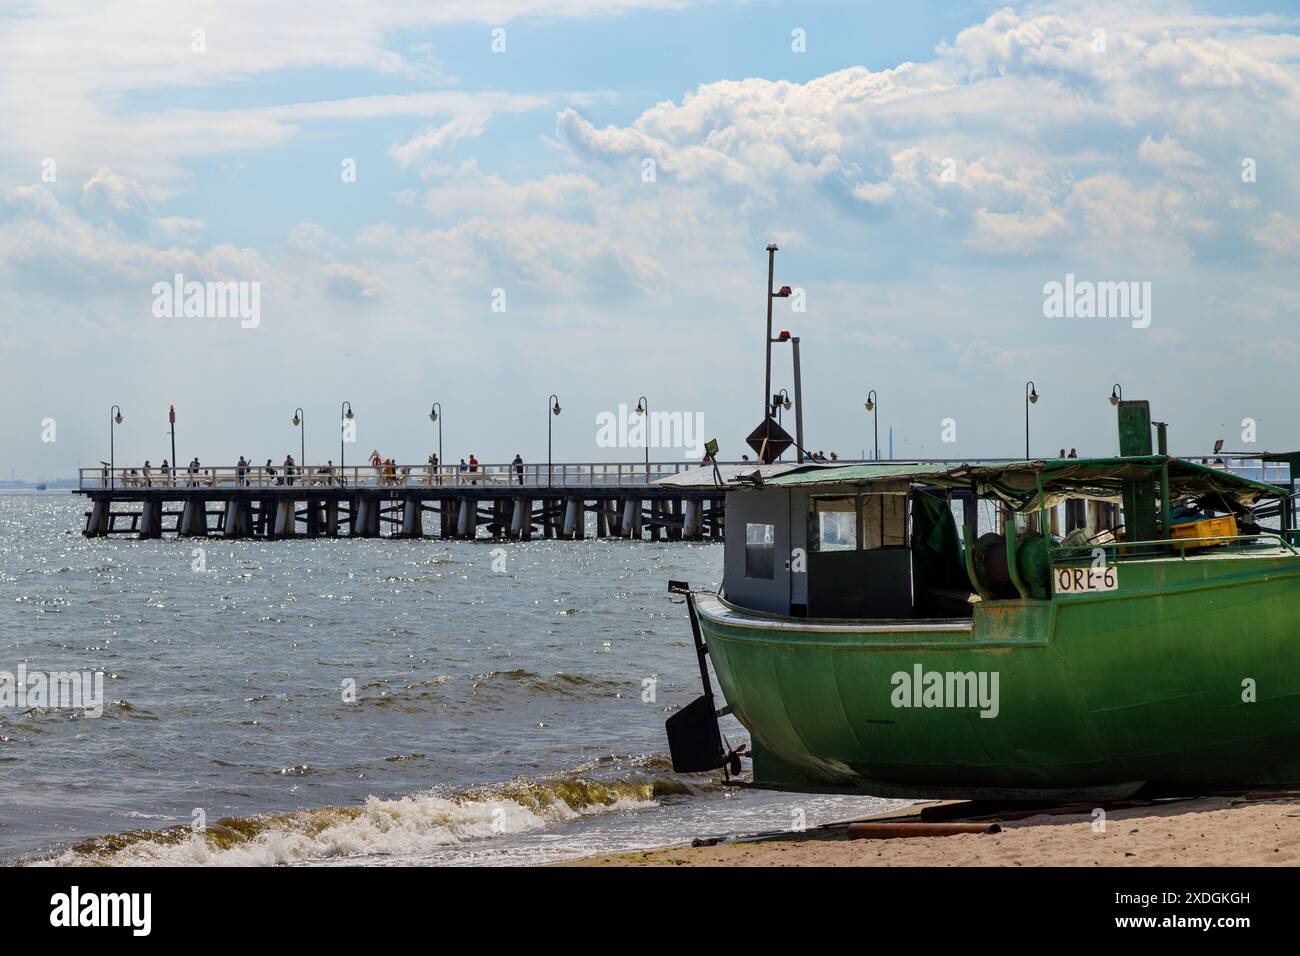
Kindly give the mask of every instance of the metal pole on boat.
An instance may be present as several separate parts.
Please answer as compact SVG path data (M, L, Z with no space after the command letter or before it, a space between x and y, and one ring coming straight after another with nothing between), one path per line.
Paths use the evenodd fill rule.
M765 357L766 369L764 391L764 423L774 413L769 403L771 392L771 378L772 356L771 347L773 343L772 332L772 319L773 299L790 297L792 293L791 286L783 286L774 292L774 256L779 247L774 243L769 243L767 250L769 254L769 266L767 292Z
M774 282L774 256L779 247L774 243L769 243L767 249L769 256L769 265L767 285L766 313L765 359L766 367L764 393L764 422L769 414L768 400L770 395L772 352L771 354L772 336L773 286Z
M796 424L796 435L797 463L802 463L804 459L804 440L801 385L800 338L796 336L791 338L793 354Z
M1154 422L1157 430L1158 453L1163 459L1161 470L1161 538L1170 538L1170 517L1169 466L1167 436L1167 422Z

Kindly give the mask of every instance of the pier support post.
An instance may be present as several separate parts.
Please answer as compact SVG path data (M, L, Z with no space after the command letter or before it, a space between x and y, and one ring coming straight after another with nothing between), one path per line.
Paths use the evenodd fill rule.
M629 497L623 500L622 519L620 525L620 533L625 537L638 537L640 518L640 499Z
M274 523L271 533L273 537L280 538L294 537L296 533L296 502L292 500L278 500L275 505L275 516Z
M202 537L207 535L206 501L195 498L185 500L177 530L180 537Z
M92 503L92 509L87 521L85 536L102 536L107 535L110 527L111 502L104 499L95 499Z
M574 499L568 499L565 504L563 527L563 534L566 539L576 537L576 529L578 518L579 503Z
M162 529L162 519L163 501L151 498L147 498L142 504L142 511L139 526L139 538L144 539L155 539L161 537Z
M467 497L461 500L456 530L459 537L472 539L476 537L477 523L477 502Z
M683 531L684 540L699 541L703 535L703 527L701 501L694 499L689 499L684 502Z
M309 499L306 503L306 529L308 536L317 537L325 534L325 523L324 502L318 499L314 500Z
M231 498L226 504L222 533L225 538L245 538L251 533L252 517L252 507L249 501L238 498Z
M417 498L408 497L404 502L402 532L402 537L413 538L423 537L422 524L422 502Z
M330 537L337 537L339 533L339 504L337 499L331 499L325 503L325 517L326 535Z

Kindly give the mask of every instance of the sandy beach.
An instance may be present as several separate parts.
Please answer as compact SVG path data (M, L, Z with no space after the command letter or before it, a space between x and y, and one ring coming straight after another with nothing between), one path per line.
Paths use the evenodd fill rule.
M843 830L831 829L766 839L693 847L688 845L583 859L568 864L580 866L1124 866L1230 866L1295 865L1300 862L1300 798L1290 795L1281 798L1243 797L1214 797L1107 811L1104 829L1095 827L1091 814L1045 815L1002 822L1001 833L883 840L848 839Z

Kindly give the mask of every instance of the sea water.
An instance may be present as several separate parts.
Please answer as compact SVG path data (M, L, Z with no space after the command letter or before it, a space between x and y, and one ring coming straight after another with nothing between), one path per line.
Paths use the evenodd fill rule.
M716 588L722 561L721 544L611 541L474 542L322 539L282 541L88 539L82 536L86 500L64 492L0 495L0 671L103 673L102 716L59 707L0 708L0 858L6 862L220 864L534 863L683 842L701 837L818 825L896 805L871 798L816 797L738 789L721 785L721 774L675 776L666 757L664 718L701 693L686 609L666 592L670 578ZM730 718L723 727L732 745L747 737Z

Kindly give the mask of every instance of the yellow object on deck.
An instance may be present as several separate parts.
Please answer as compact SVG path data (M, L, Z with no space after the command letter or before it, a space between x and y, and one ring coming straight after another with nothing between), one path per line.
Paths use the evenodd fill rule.
M1216 517L1171 525L1170 538L1177 539L1232 538L1238 536L1238 526L1234 515ZM1227 542L1198 541L1194 547L1208 547Z

